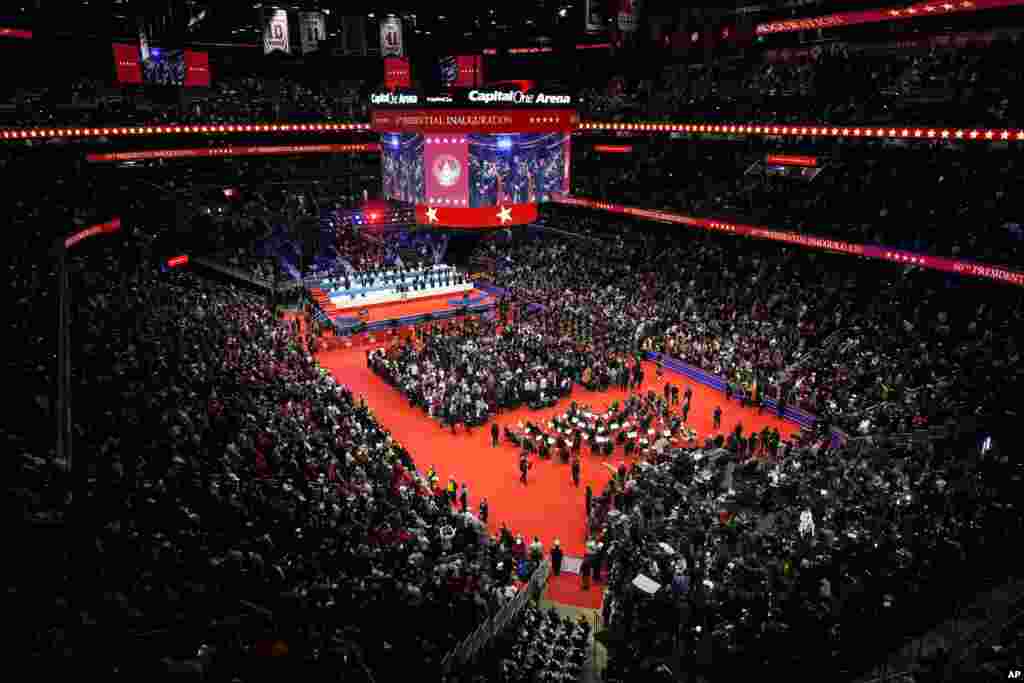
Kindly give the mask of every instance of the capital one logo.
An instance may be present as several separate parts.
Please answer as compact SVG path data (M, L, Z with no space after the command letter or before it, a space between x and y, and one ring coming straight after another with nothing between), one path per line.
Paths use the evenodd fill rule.
M454 186L458 181L461 176L462 171L460 162L453 156L448 154L441 154L434 161L432 169L434 177L441 186L446 188Z

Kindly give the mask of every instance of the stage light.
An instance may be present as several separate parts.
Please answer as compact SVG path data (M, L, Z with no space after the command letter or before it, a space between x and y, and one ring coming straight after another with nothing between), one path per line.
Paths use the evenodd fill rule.
M498 143L498 148L506 151L511 150L513 145L511 138L505 137L500 137Z

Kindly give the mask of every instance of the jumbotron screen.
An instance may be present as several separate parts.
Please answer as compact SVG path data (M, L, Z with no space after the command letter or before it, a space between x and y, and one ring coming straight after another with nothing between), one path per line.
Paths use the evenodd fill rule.
M420 204L456 206L477 208L513 204L547 202L556 194L568 194L570 187L570 136L564 133L530 134L385 134L382 140L382 163L383 195L388 199Z

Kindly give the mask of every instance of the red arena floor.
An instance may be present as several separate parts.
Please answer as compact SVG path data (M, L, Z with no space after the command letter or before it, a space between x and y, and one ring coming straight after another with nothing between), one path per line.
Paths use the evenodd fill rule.
M595 496L600 495L612 475L607 466L635 460L624 456L621 447L609 458L591 454L585 446L581 451L581 487L573 487L569 466L553 458L547 461L533 458L527 486L520 483L518 467L519 448L504 441L492 448L489 424L467 433L461 426L454 435L420 410L410 406L406 399L367 367L365 349L338 349L318 354L318 361L357 396L362 395L380 422L409 450L422 473L433 465L443 483L452 475L460 485L468 483L470 508L476 513L482 496L488 499L490 532L495 533L503 523L529 541L537 535L548 550L558 538L568 558L582 558L585 541L585 487L590 484ZM667 371L659 381L654 364L645 363L643 392L651 389L661 392L666 381L694 389L688 425L696 430L700 439L719 433L712 430L712 413L716 405L723 407L722 430L728 433L741 421L747 434L752 428L777 427L785 439L799 428L768 413L759 416L756 410L742 407L734 401L727 403L721 393ZM552 408L535 412L527 407L495 417L502 428L528 419L538 422L566 410L572 399L600 411L629 394L617 388L595 393L576 385L571 396ZM600 590L581 591L578 576L563 576L550 586L548 596L557 601L584 607L600 607Z

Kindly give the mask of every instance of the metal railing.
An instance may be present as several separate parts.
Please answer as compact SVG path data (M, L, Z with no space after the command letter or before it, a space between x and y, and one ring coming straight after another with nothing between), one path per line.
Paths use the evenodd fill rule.
M450 675L455 667L463 665L472 660L484 649L522 612L528 601L539 601L547 582L550 570L550 562L544 559L533 572L526 587L518 592L515 597L481 625L450 652L442 661L442 674L445 678Z

